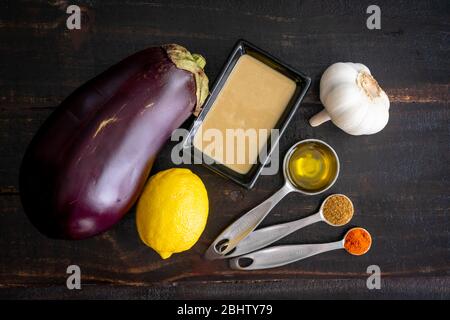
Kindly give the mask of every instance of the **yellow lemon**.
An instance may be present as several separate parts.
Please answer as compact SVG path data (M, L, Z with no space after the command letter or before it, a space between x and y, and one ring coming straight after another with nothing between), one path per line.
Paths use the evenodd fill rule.
M200 178L188 169L180 168L175 168L159 172L150 178L138 202L136 218L137 228L141 240L148 246L154 249L164 259L169 258L172 254L188 250L197 242L205 227L208 215L208 198L206 189Z

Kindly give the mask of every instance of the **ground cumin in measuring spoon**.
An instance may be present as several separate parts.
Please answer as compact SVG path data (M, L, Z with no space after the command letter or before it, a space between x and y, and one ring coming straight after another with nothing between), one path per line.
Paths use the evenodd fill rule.
M326 221L335 226L340 226L344 225L350 221L352 217L354 212L354 208L352 203L350 199L344 195L336 194L328 197L325 201L323 205L322 212L324 217Z
M344 240L344 247L350 254L357 255L362 255L366 253L370 248L372 243L372 239L370 234L366 229L357 227L350 230L347 233Z

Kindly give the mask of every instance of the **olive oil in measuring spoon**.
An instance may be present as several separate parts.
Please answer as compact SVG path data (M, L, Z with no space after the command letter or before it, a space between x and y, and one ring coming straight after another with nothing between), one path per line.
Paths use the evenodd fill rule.
M326 146L313 141L309 141L298 145L298 146L291 156L288 167L290 177L294 185L300 189L309 192L318 192L328 187L332 182L335 179L338 168L336 158L332 151Z

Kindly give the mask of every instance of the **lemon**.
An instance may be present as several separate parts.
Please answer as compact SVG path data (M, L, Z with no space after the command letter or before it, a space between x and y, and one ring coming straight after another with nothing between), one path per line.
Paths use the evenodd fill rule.
M142 241L148 246L152 248L164 259L169 258L172 254L188 250L197 242L205 227L208 215L208 198L206 189L200 178L188 169L180 168L175 168L162 171L151 177L146 185L138 203L136 217L137 230Z

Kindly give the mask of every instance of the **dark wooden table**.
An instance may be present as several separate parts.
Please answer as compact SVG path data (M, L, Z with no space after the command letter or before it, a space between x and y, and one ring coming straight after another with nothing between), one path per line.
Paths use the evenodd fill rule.
M449 1L375 1L381 7L381 30L368 30L366 8L374 1L193 1L64 1L7 1L0 5L0 298L130 298L147 299L186 298L450 298L450 144L449 109L450 5ZM373 233L374 243L369 255L354 258L343 251L331 252L280 268L251 272L230 271L225 261L207 262L200 256L220 231L240 215L266 198L282 185L282 175L261 178L250 192L199 166L190 167L204 180L209 193L211 210L206 230L193 249L164 261L139 240L135 226L135 213L131 212L111 230L92 239L75 242L49 240L36 231L26 218L19 199L18 168L25 149L36 130L63 98L84 82L127 55L148 46L172 42L183 44L194 52L201 52L208 59L207 72L211 79L215 78L235 42L238 38L245 38L313 77L312 87L281 141L281 153L298 140L310 137L323 139L335 147L342 160L342 173L336 185L327 194L308 197L292 194L282 201L266 220L265 225L303 217L317 210L320 202L326 195L335 192L347 194L355 202L356 214L351 224L364 226ZM354 137L346 134L330 123L312 129L306 120L322 108L318 95L318 82L327 65L339 61L352 61L366 63L389 95L391 102L389 125L377 135ZM295 243L331 241L343 235L345 228L332 228L319 223L287 237L280 243ZM77 3L82 9L82 31L71 31L66 28L66 6ZM66 267L72 264L80 265L82 273L82 290L67 290L66 285ZM368 265L378 265L381 270L381 290L368 290L366 285ZM153 172L170 167L170 143L160 155Z

